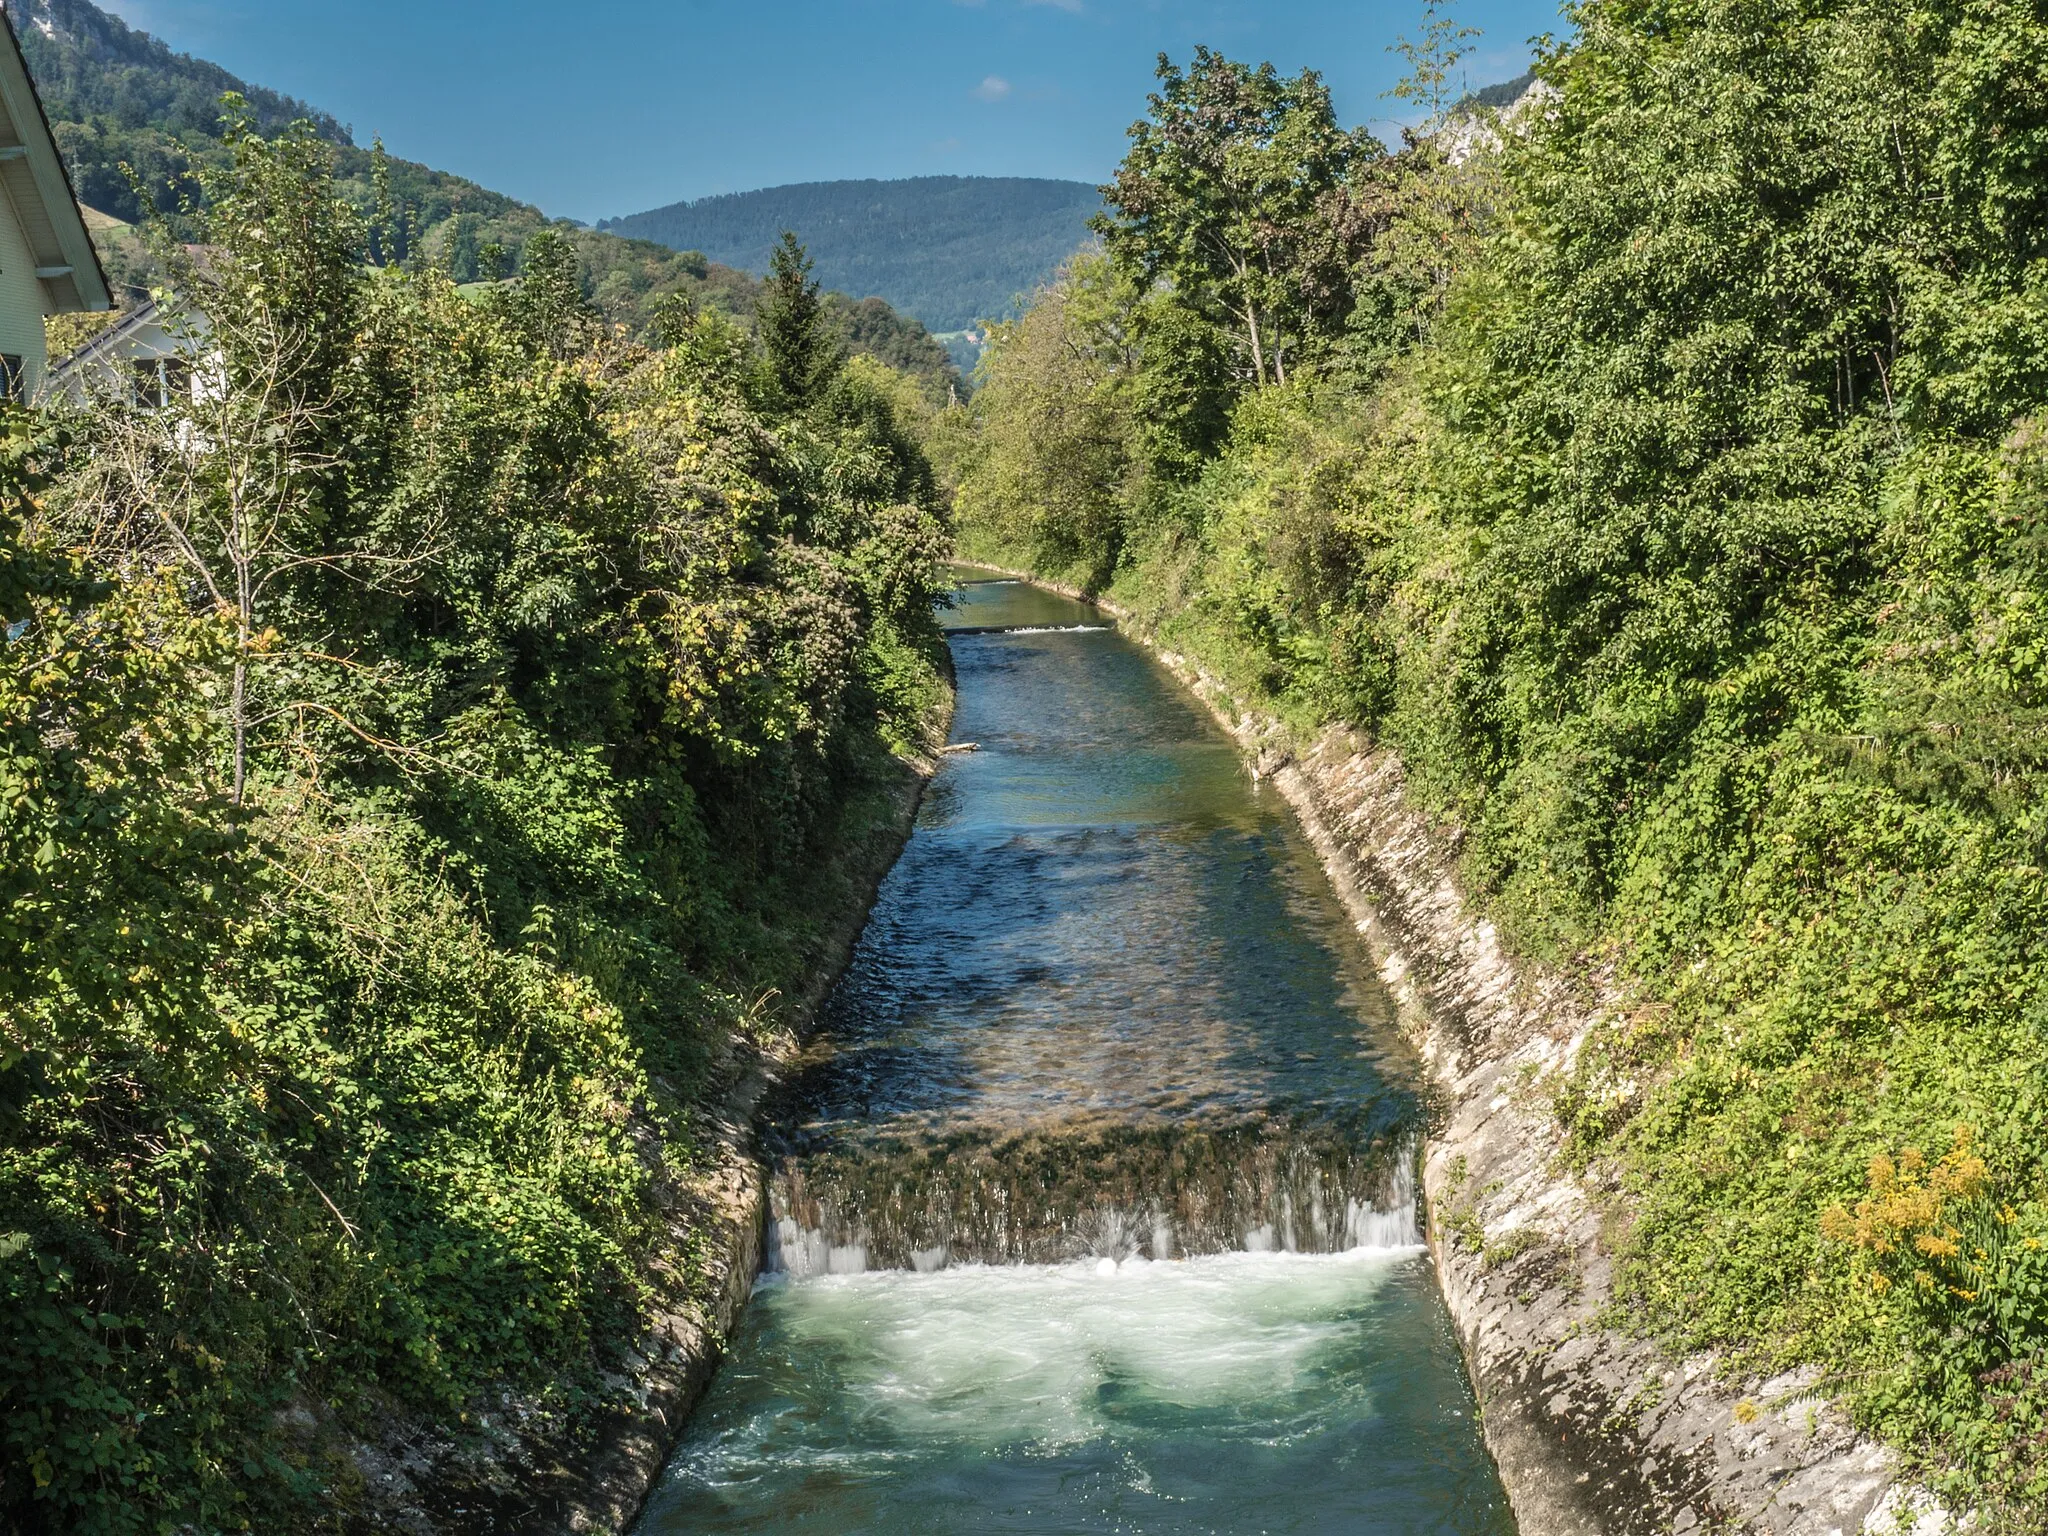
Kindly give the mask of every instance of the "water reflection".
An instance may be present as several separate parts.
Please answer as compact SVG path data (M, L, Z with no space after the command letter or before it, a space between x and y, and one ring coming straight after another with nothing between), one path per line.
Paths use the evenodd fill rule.
M960 691L953 739L980 747L947 759L824 1020L823 1038L784 1091L773 1234L792 1262L766 1283L641 1528L644 1536L713 1532L1402 1532L1509 1536L1513 1529L1412 1221L1413 1067L1342 910L1277 796L1250 783L1229 740L1147 655L1085 607L1017 583L966 586L948 617Z
M1091 608L1023 585L966 586L946 622L964 630L1030 625L1037 633L970 633L952 641L960 691L953 738L980 748L948 759L929 795L911 844L886 882L853 965L828 1009L822 1043L804 1068L790 1119L816 1133L901 1122L1041 1124L1064 1115L1236 1114L1391 1099L1390 1117L1407 1116L1409 1071L1394 1042L1384 996L1349 940L1344 916L1277 796L1250 783L1232 744L1139 647L1110 629L1054 628L1101 621Z

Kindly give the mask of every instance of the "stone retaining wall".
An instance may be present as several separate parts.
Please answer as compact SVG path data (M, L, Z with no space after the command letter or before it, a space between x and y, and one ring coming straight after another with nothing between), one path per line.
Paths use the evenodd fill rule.
M1774 1536L1933 1536L1950 1524L1925 1495L1898 1483L1893 1454L1858 1434L1804 1373L1760 1381L1727 1381L1712 1355L1676 1360L1653 1345L1599 1326L1612 1292L1612 1266L1595 1195L1553 1162L1561 1134L1532 1086L1571 1060L1601 1010L1617 1004L1604 976L1547 974L1516 961L1458 887L1455 830L1434 825L1409 804L1397 755L1339 727L1300 743L1275 719L1241 709L1221 682L1191 659L1163 648L1124 609L1055 583L1038 582L1111 613L1203 702L1244 751L1255 777L1270 779L1290 803L1371 953L1430 1072L1435 1112L1423 1152L1429 1250L1481 1404L1483 1426L1523 1536L1631 1536L1707 1530Z

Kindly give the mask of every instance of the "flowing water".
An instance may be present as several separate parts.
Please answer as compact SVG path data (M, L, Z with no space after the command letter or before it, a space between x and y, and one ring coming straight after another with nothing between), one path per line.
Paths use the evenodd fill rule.
M1016 583L972 581L948 617L960 692L953 740L978 747L947 758L808 1055L777 1105L768 1274L640 1529L643 1536L704 1532L1513 1532L1416 1228L1413 1186L1416 1069L1340 906L1277 795L1250 782L1230 741L1148 656L1085 606Z

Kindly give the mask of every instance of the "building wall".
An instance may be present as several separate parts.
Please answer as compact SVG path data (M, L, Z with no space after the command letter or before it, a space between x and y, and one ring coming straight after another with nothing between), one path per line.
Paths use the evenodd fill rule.
M35 276L35 259L17 221L11 200L0 194L0 353L22 357L25 367L24 394L31 397L40 386L46 362L46 344L43 324L46 301L42 285Z

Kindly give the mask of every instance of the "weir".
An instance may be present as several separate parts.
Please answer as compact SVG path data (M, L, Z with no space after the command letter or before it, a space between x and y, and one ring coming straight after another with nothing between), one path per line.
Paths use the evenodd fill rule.
M1102 1126L999 1136L979 1132L833 1149L783 1163L771 1184L770 1267L797 1277L895 1268L928 1271L952 1264L1058 1263L1083 1258L1170 1260L1235 1251L1321 1253L1412 1247L1422 1241L1415 1214L1414 1143L1410 1137L1354 1138L1354 1125L1248 1122L1181 1126Z
M947 758L809 1051L771 1097L769 1261L738 1339L641 1524L643 1535L704 1531L1513 1530L1420 1240L1415 1198L1420 1073L1395 1029L1392 1005L1279 798L1249 780L1231 743L1147 656L1087 607L1020 583L963 580L949 624L959 687L955 739L978 747Z

